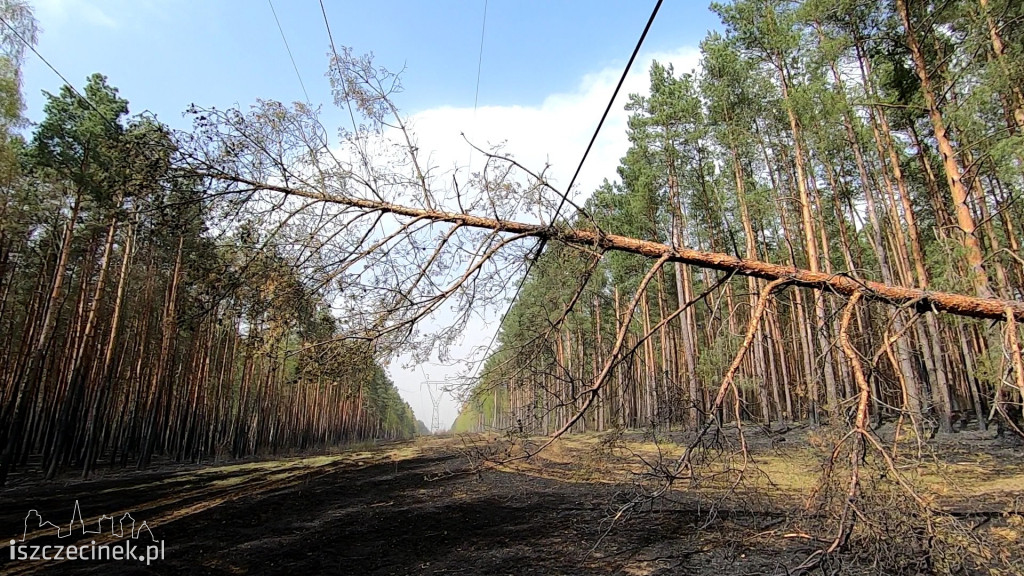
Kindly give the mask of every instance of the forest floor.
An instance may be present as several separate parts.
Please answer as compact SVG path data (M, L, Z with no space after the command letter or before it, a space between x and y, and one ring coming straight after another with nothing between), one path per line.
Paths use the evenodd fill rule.
M0 574L93 574L563 574L782 574L827 542L800 531L800 516L821 477L825 440L803 429L774 437L750 433L753 480L720 492L711 480L699 494L682 485L651 505L623 509L652 479L647 473L677 454L686 438L638 434L573 436L533 458L479 469L481 456L516 455L521 448L498 436L427 438L317 456L235 462L212 466L164 466L152 471L109 473L92 480L40 481L26 476L0 492ZM991 543L991 569L1016 570L1024 542L1024 460L1019 442L956 435L905 448L917 463L911 474L918 488L938 506L955 512ZM30 508L66 531L77 501L89 529L95 529L100 514L119 519L130 510L138 528L144 520L156 541L163 541L164 557L151 561L12 560L7 542L21 539ZM33 517L22 545L110 543L111 533L83 535L77 522L71 536L58 540ZM863 573L881 572L862 558ZM152 542L144 531L137 540L139 548ZM968 572L993 573L977 562Z

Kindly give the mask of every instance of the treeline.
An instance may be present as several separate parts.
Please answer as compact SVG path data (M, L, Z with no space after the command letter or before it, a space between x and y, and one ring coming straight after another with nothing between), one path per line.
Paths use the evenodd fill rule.
M701 71L685 74L655 62L650 71L650 95L630 97L629 149L618 170L622 182L598 188L578 216L576 225L660 242L915 288L1018 300L1024 295L1023 221L1024 156L1024 4L1007 0L914 1L910 0L737 0L710 7L722 18L724 33L711 32L702 43ZM578 248L551 246L538 261L502 327L498 345L459 421L460 429L495 427L543 433L555 430L582 406L584 390L597 379L649 261L616 253L599 260ZM737 350L764 281L726 277L709 270L677 265L663 269L648 285L625 335L626 358L617 364L595 407L573 430L658 426L694 426L706 419L715 389ZM920 431L960 429L968 418L983 430L992 422L1020 422L1021 391L1013 383L1000 332L985 323L918 310L859 307L854 320L869 365L873 418L901 417ZM856 393L850 367L836 343L842 300L817 291L789 289L772 300L736 378L740 392L726 412L766 424L797 420L848 421ZM584 292L574 290L580 278L587 280Z
M147 116L128 116L128 103L99 75L93 75L81 95L67 87L48 97L44 118L27 141L19 134L21 105L18 89L4 90L2 110L6 115L0 184L0 485L14 468L43 469L49 477L72 466L86 474L102 464L147 466L154 457L190 461L319 448L374 438L405 438L417 434L417 421L367 346L340 339L322 286L306 283L286 256L288 247L269 241L269 231L252 226L239 205L208 195L190 175L176 168L178 149L167 128ZM4 87L19 85L17 40L4 35ZM10 2L4 19L22 23L28 39L35 23L23 4Z

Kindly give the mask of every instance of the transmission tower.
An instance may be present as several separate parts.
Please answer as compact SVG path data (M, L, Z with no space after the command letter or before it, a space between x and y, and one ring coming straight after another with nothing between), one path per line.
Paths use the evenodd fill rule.
M422 383L426 386L431 399L433 408L430 430L432 434L437 434L440 429L440 417L439 410L441 401L445 392L442 386L448 383L442 380L430 380L428 376L424 373L425 380Z

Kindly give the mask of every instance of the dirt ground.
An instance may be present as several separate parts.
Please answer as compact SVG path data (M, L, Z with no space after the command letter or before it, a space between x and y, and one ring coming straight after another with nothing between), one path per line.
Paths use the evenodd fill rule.
M90 481L39 482L27 477L0 492L0 574L465 574L622 574L631 576L661 574L784 574L820 545L803 539L782 537L778 531L792 511L784 505L752 512L749 507L723 500L711 516L700 500L682 496L610 523L620 505L633 493L630 471L569 455L600 452L571 444L522 465L472 472L474 448L463 439L430 439L321 456L235 463L211 467L170 466L153 471L112 474ZM30 508L67 531L77 499L87 526L94 528L101 513L117 518L130 511L138 526L145 520L155 539L164 541L164 558L152 561L51 561L11 560L7 542L27 537L22 545L102 543L114 540L109 534L83 536L77 524L70 537L57 540L33 518L25 535L24 522ZM985 506L1008 502L1024 488L1004 473ZM1020 450L1011 447L998 464L1019 472ZM629 452L643 448L643 438L637 438ZM978 460L970 454L958 454L955 458Z

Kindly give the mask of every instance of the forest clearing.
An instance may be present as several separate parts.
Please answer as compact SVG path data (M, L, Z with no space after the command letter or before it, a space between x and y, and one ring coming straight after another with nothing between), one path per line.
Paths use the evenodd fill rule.
M266 4L305 99L273 99L255 91L244 106L227 80L229 104L189 102L178 125L136 112L107 75L93 73L79 90L41 52L36 8L58 23L52 4L0 0L0 528L4 573L128 570L144 573L210 573L787 574L1024 574L1024 3L1008 0L728 0L701 12L714 18L681 53L650 53L644 47L665 3L682 30L694 13L685 4L656 1L640 12L614 67L583 75L577 92L548 94L541 105L477 106L489 7L484 1L473 103L459 117L500 116L510 133L524 122L545 147L572 132L583 154L563 171L499 134L467 135L447 101L419 111L403 83L408 70L335 41L329 7L320 1L281 15L312 14L330 60L314 103L272 0ZM63 82L27 118L22 75L32 57ZM588 181L578 179L613 115L621 144ZM405 1L395 22L446 16ZM438 410L447 395L460 403L448 435ZM426 387L433 406L430 428L413 401ZM54 546L92 561L32 558ZM94 3L92 23L128 35ZM534 62L574 57L567 51L534 53ZM575 114L587 121L551 129L561 117ZM541 39L506 44L535 49Z
M322 456L214 464L206 467L158 465L151 471L110 473L84 483L14 481L0 506L0 526L19 526L26 511L12 502L30 502L47 519L67 521L75 498L89 503L85 513L130 509L135 517L150 519L156 536L167 544L164 559L144 568L129 562L100 564L80 562L14 564L0 557L0 571L11 574L299 574L685 574L771 574L805 560L817 544L806 540L806 529L822 521L813 496L827 451L819 440L816 446L805 429L754 440L752 465L766 475L737 490L728 489L726 478L695 493L682 486L663 499L619 514L639 492L645 470L634 457L667 457L680 446L663 438L657 447L649 436L596 434L570 436L533 460L479 469L480 455L499 453L509 445L492 435L421 439L344 451ZM1006 461L1013 448L997 440L973 438L977 448L965 452L962 442L933 441L922 448L943 456L926 459L913 476L936 507L955 515L961 545L992 556L1021 557L1024 545L1024 472ZM850 574L878 573L867 550L844 567ZM29 536L27 543L57 542L49 533ZM897 515L890 530L902 529Z

